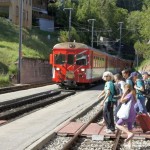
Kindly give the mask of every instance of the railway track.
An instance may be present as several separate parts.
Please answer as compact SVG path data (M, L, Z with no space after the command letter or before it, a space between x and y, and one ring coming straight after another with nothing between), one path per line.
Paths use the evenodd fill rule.
M64 145L62 149L63 150L70 150L68 149L75 150L81 150L94 149L98 150L101 149L105 149L116 150L117 148L118 143L120 136L119 131L117 131L117 137L115 141L110 138L106 139L105 140L104 136L96 135L91 136L90 138L87 136L82 135L82 134L91 123L98 123L99 121L102 117L102 113L103 109L99 107L99 103L98 106L95 106L95 109L100 108L96 111L94 110L94 113L92 112L93 110L90 110L86 115L79 118L78 118L74 120L78 122L80 121L85 122L84 126ZM88 116L91 111L91 113L93 115L86 120L88 121L83 121L83 118L87 118L86 116L87 114Z
M34 95L21 98L5 102L1 103L0 106L0 120L5 120L9 121L26 113L26 114L30 112L45 106L56 102L63 99L64 98L76 93L75 91L63 90L52 90L52 91L40 93L38 94L34 94Z
M70 123L66 124L67 127L67 125L72 123L72 127L71 125L69 130L71 127L74 128L76 127L75 123L83 123L79 129L75 132L70 131L69 135L66 131L63 131L65 127L63 127L52 134L47 138L42 141L42 142L38 144L33 148L31 149L35 150L39 149L40 150L130 150L128 149L135 150L142 150L141 148L143 142L145 150L149 150L150 148L150 140L144 140L147 138L134 137L136 138L132 140L132 148L127 145L128 144L123 141L127 137L122 137L122 135L121 131L117 130L116 131L115 136L104 133L104 135L84 135L86 130L90 125L95 123L98 124L102 117L102 108L100 108L99 103L101 102L98 102L96 103L85 110L80 114L72 119ZM104 126L101 128L104 129ZM64 132L59 132L62 131Z
M71 120L71 123L82 123L83 125L77 132L72 134L68 134L60 133L59 130L56 131L41 142L33 147L32 150L64 150L70 149L73 150L105 150L124 150L128 149L135 150L142 150L142 148L146 150L150 150L150 135L144 138L138 137L134 138L132 142L132 149L128 147L128 146L124 141L123 139L127 137L122 137L122 133L118 131L116 131L116 133L114 137L113 136L105 135L83 135L83 132L93 123L99 124L98 123L102 117L102 108L100 108L100 101L102 100L100 100L85 110L80 114L75 117ZM8 121L20 116L21 115L25 113L29 110L33 111L37 109L45 106L45 104L40 105L40 101L46 101L47 104L47 99L51 99L51 101L54 97L54 102L60 99L59 95L60 93L66 97L65 94L68 92L74 92L76 91L66 90L67 91L61 90L56 90L58 91L54 91L44 92L40 94L35 94L32 98L29 96L25 98L19 100L19 103L17 103L18 100L15 100L12 102L3 103L3 105L0 105L0 117L3 117L3 115L6 111L6 116L4 116L9 120ZM22 113L17 110L24 108L27 107L26 111ZM35 106L36 104L35 109L33 108L32 110L32 105L36 101ZM12 114L7 118L8 112L12 112ZM101 129L105 128L104 127L103 125ZM20 114L20 115L16 115L17 113ZM16 113L15 116L13 113ZM31 101L31 105L29 104ZM69 121L68 124L70 123Z
M40 144L34 147L33 150L35 149L48 150L60 150L75 149L79 148L80 149L84 149L82 148L84 147L80 148L77 146L82 145L81 143L86 140L82 140L84 139L89 140L89 138L82 137L80 136L81 134L86 128L89 124L96 121L96 120L100 120L97 118L100 118L101 120L102 114L102 108L99 107L100 100L93 105L89 107L80 114L73 119L71 120L74 122L81 122L85 124L80 128L76 134L72 136L68 136L64 134L57 133L53 133L49 138L49 140L47 139L43 140ZM93 145L92 143L92 139L91 141L91 145ZM87 148L89 148L88 146ZM101 144L101 141L100 142ZM106 144L106 141L105 142ZM87 144L86 145L87 147Z
M16 91L23 90L31 88L34 88L42 86L51 85L55 83L52 83L48 82L50 83L45 83L33 84L29 84L17 85L8 87L0 88L0 94L2 94Z
M101 150L99 149L108 150L116 150L118 143L119 140L116 139L114 143L114 139L110 139L108 138L100 140L93 139L91 139L95 137L87 137L81 134L91 123L95 122L99 122L102 116L102 108L100 108L99 103L99 102L94 105L88 108L88 109L84 111L79 115L75 117L72 121L75 122L85 123L84 124L73 136L69 135L68 136L64 134L59 133L53 134L52 139L40 149L43 150ZM118 133L118 139L120 138L120 135ZM98 136L94 138L101 138L100 136L98 137ZM37 150L37 147L36 148Z

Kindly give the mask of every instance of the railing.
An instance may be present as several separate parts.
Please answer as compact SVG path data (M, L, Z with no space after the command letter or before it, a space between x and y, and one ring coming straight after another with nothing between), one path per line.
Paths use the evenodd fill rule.
M45 14L41 14L35 13L32 15L37 18L41 18L53 20L55 18L53 16L49 16Z
M45 6L43 5L33 4L34 9L35 8L42 9L47 9L46 4Z

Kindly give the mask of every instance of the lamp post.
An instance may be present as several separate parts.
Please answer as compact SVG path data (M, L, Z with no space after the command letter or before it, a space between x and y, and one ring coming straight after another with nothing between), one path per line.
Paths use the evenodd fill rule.
M96 19L88 19L88 22L92 21L92 29L91 42L91 47L93 47L93 38L94 26L94 21L96 21Z
M21 67L22 63L21 59L22 55L22 27L23 19L22 21L23 15L23 0L20 0L20 10L19 25L20 26L19 30L20 28L19 33L19 52L18 67L18 74L17 83L19 84L21 81Z
M73 9L74 8L65 8L62 10L69 10L69 37L68 38L70 43L71 35L70 37L71 31L71 13Z

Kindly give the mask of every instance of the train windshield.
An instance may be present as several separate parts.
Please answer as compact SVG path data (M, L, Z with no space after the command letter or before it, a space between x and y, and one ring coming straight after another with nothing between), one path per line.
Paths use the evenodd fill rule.
M74 64L74 55L72 54L68 54L68 57L67 64L71 64L70 65Z
M64 64L65 62L65 55L63 54L56 54L55 57L55 64Z
M78 54L76 56L76 65L87 65L87 55L82 53Z

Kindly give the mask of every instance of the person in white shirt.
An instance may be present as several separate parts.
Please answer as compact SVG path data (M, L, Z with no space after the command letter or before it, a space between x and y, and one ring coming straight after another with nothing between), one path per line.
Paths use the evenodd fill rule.
M117 123L118 120L117 113L121 106L121 103L119 101L124 92L124 89L125 81L123 81L123 79L121 75L120 74L116 74L114 75L115 87L118 92L118 95L113 98L116 98L117 100L117 102L114 115L115 115L115 120Z

